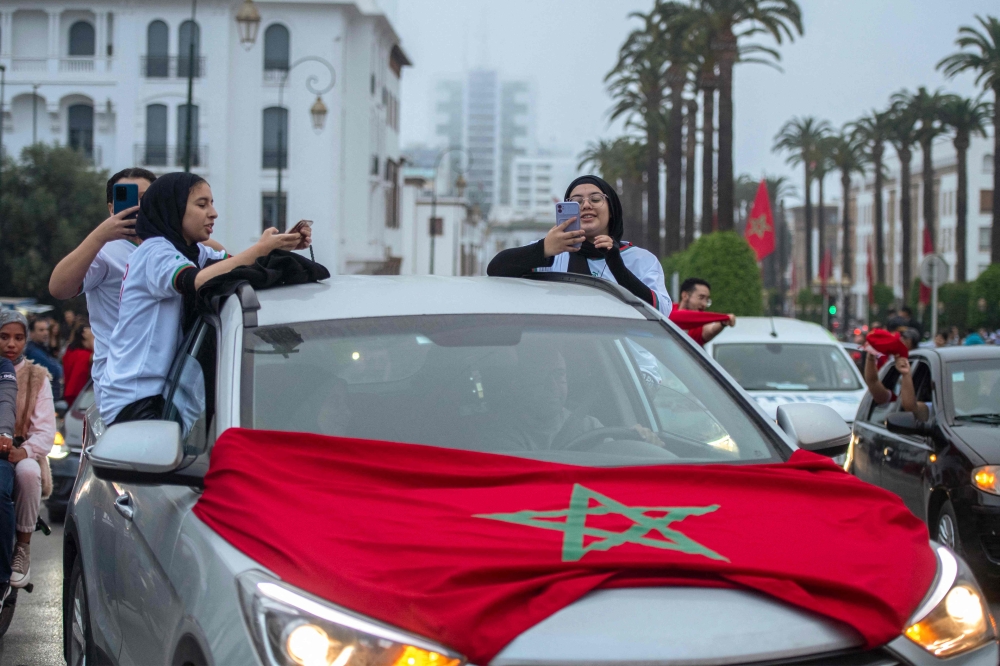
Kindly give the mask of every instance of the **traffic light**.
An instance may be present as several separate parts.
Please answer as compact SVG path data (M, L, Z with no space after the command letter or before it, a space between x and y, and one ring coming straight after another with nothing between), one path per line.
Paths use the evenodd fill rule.
M828 309L829 314L832 315L836 315L837 311L837 309L836 305L830 305Z

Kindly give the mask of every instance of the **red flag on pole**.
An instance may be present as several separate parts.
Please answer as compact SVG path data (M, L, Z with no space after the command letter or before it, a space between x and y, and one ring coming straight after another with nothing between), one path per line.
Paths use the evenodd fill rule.
M765 181L761 179L748 220L745 231L745 236L749 245L754 249L758 261L762 260L775 250L775 237L773 217Z
M933 241L929 229L925 226L923 230L923 243L922 252L923 256L924 256L934 253ZM926 305L930 303L931 295L931 289L921 282L919 300L921 304Z

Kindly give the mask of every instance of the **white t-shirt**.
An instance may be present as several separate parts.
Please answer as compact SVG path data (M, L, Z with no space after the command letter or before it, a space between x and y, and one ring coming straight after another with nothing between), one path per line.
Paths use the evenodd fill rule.
M161 394L173 359L181 342L182 332L183 298L174 285L174 279L181 270L195 266L168 241L160 236L143 242L129 257L121 284L117 323L112 333L106 363L96 389L101 416L106 423L112 422L124 407L140 399ZM198 268L204 267L208 261L219 254L199 244Z
M138 246L124 239L119 239L105 244L89 267L83 282L80 292L86 295L90 326L94 337L94 352L92 366L92 375L95 385L99 385L104 372L111 337L119 318L119 305L122 289L122 280L130 257ZM199 253L212 260L220 260L226 258L226 253L199 244ZM99 403L99 392L95 389L95 397Z

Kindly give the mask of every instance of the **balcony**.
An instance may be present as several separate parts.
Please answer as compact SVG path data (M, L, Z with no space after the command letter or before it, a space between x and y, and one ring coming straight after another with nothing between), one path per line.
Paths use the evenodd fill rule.
M185 145L149 144L135 144L134 149L134 156L133 161L135 165L154 170L171 167L182 167L184 163ZM208 145L192 145L191 167L208 168Z
M67 56L55 58L41 57L15 57L8 59L4 59L10 73L24 74L43 83L47 77L64 78L59 75L72 74L84 75L88 80L93 75L98 75L112 72L113 58L108 58L89 56Z
M140 73L144 78L157 79L155 78L168 79L173 78L186 79L193 68L193 78L201 78L205 76L205 59L202 55L192 59L187 56L141 56Z
M81 72L93 72L95 69L95 58L84 56L82 57L70 57L60 58L58 67L60 72L70 72L74 73Z

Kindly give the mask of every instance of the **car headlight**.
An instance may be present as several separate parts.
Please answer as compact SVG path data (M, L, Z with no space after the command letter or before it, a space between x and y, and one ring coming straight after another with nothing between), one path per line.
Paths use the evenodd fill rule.
M972 650L995 640L996 634L994 623L983 594L965 564L956 558L951 551L942 546L935 546L941 569L939 578L934 589L914 615L904 633L908 638L938 658L946 658Z
M51 450L47 455L48 458L56 460L66 458L69 454L69 447L66 446L64 437L61 432L57 431L55 435L54 442Z
M978 467L972 470L972 482L975 487L985 492L997 495L1000 495L1000 466L996 465L989 465Z
M250 571L237 577L238 586L242 609L259 657L268 666L461 666L465 663L464 657L430 641L336 606L257 571Z

